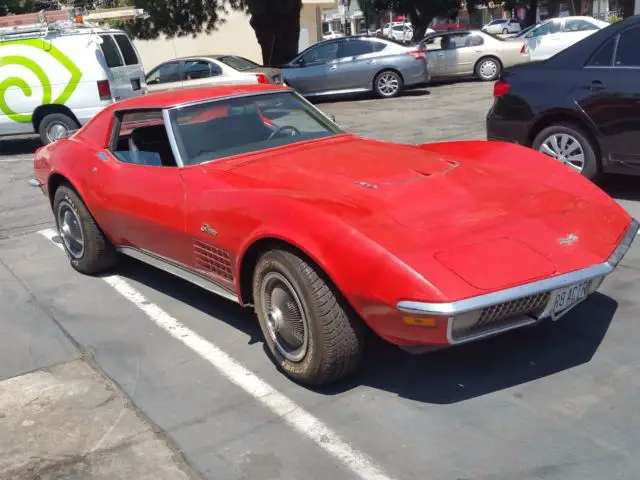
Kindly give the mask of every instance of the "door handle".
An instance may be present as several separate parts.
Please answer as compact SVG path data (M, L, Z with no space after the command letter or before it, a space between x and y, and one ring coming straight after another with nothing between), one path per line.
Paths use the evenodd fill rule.
M606 85L602 82L598 80L593 80L590 85L583 87L585 88L594 91L606 89Z
M437 53L436 56L444 56L444 53Z

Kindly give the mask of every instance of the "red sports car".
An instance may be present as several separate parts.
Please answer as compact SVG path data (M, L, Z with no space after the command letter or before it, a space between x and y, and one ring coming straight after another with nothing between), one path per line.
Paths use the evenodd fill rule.
M274 361L294 380L315 385L335 380L353 371L361 359L365 327L394 344L415 352L473 341L563 315L596 290L627 253L639 226L614 200L578 173L530 148L498 142L474 141L408 145L365 139L343 132L330 118L288 87L267 85L204 88L153 94L110 105L74 134L38 150L34 159L35 183L48 195L63 244L73 268L87 275L113 268L120 253L128 255L185 279L244 306L253 306Z

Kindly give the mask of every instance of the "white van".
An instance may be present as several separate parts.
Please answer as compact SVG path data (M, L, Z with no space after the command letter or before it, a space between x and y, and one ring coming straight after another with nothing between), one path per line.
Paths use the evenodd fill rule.
M50 22L45 20L35 23L0 27L0 136L23 134L37 132L45 145L80 127L106 106L116 101L146 93L144 69L137 51L128 36L122 31L102 28L69 19Z

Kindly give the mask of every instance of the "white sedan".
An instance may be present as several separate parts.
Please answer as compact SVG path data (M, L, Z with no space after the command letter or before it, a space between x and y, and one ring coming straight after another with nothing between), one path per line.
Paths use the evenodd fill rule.
M511 34L520 32L521 28L520 22L516 19L496 19L482 27L482 31L489 33L498 34Z
M550 57L601 29L610 25L610 23L587 16L569 16L546 20L531 30L524 36L524 44L521 51L522 54L527 56L530 61L544 60Z

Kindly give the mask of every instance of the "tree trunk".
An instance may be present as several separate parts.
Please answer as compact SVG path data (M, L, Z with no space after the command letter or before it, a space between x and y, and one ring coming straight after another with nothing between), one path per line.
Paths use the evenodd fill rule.
M529 26L535 24L537 19L537 14L538 0L531 0L530 4L525 17L525 26Z
M279 67L293 59L298 54L298 50L300 31L300 24L301 2L296 8L286 13L262 10L259 14L252 14L250 24L254 30L258 42L261 48L263 60L263 65L269 67Z
M635 0L624 0L623 5L623 18L627 18L634 15L635 9Z
M433 19L436 15L429 12L419 12L414 8L410 8L407 13L409 16L413 30L412 42L418 42L424 38L427 29L429 24Z

